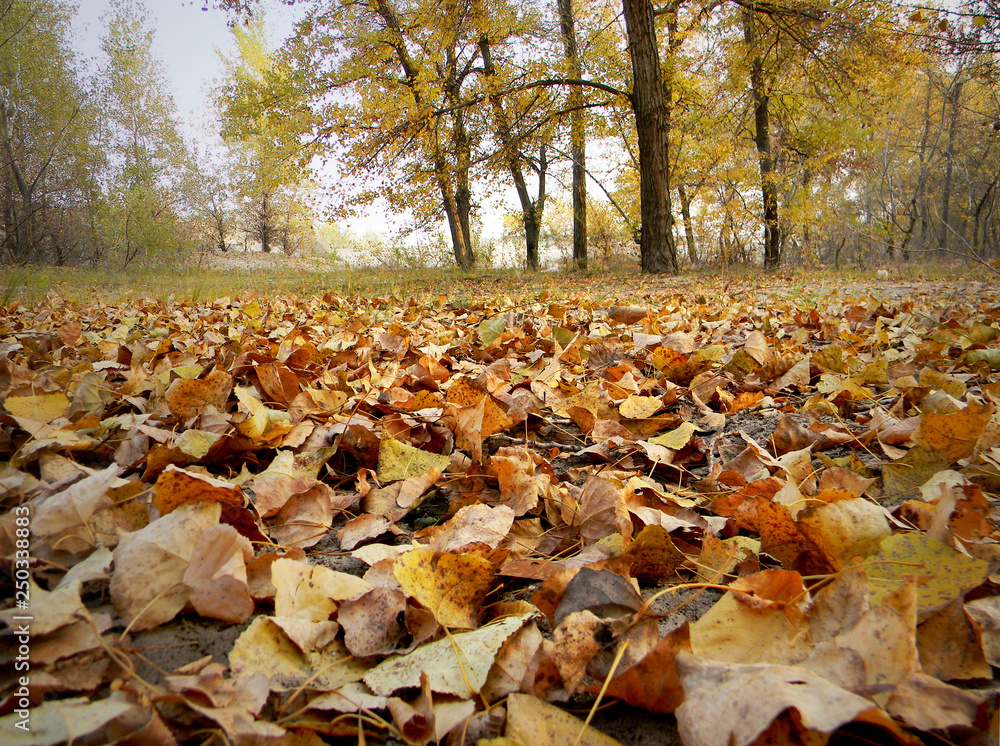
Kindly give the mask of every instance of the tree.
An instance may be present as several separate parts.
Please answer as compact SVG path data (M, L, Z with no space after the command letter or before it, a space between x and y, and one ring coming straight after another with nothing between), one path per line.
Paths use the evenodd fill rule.
M183 214L188 207L185 201L196 192L197 174L189 152L178 130L174 103L167 91L162 65L152 54L153 33L144 6L137 0L117 0L112 6L107 33L101 44L107 59L98 79L109 164L107 179L112 218L106 229L124 267L141 257L173 260L183 248L185 241Z
M70 251L65 239L76 232L68 226L82 223L80 216L81 197L92 189L91 175L97 155L89 146L93 128L93 110L78 79L68 38L70 7L59 0L26 0L0 4L0 198L3 223L3 261L19 264L46 258L60 263L68 258Z
M374 0L349 4L333 15L318 8L309 13L287 49L289 80L293 88L282 100L282 105L307 107L312 114L310 140L328 154L335 154L345 178L370 184L390 182L395 186L382 192L392 207L412 212L418 220L428 220L444 214L456 263L465 270L475 265L471 225L472 201L471 180L473 149L481 133L471 131L466 90L472 79L482 37L470 17L473 9L461 2L436 3L418 0L399 6L392 0ZM367 185L352 195L355 204L368 202L375 191Z
M536 139L515 133L505 101L518 101L518 97L510 94L503 95L504 81L498 81L499 76L494 60L490 38L485 36L479 41L485 92L493 113L494 125L502 159L512 178L521 207L521 215L525 238L525 261L529 270L540 269L539 250L539 240L546 197L547 152L548 144L544 135L538 147L539 155L534 161L526 155L524 145ZM537 196L531 197L525 175L526 168L533 170L537 180ZM527 109L531 108L529 104L520 106L515 113L520 119Z
M285 71L276 64L274 53L268 48L264 15L257 15L241 26L234 26L232 31L237 53L232 58L224 59L228 76L215 95L221 119L221 133L230 150L233 166L229 171L236 184L234 197L242 204L242 229L267 254L277 246L290 254L299 245L304 222L309 222L308 210L305 206L302 194L310 150L302 148L299 138L302 126L294 110L270 105L260 99L262 90L286 91L289 85Z
M769 96L765 83L763 53L759 45L758 34L755 28L758 21L752 6L743 9L744 39L749 57L750 79L754 126L754 140L759 160L761 196L765 237L764 244L764 269L775 269L780 263L781 232L778 217L778 199L774 160L771 147Z

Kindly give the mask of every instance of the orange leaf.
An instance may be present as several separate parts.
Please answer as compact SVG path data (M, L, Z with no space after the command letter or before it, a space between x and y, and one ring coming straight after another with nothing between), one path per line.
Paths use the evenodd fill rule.
M200 501L208 501L243 506L244 495L240 486L202 474L188 471L170 464L165 468L156 481L154 502L162 515L166 515L185 503Z
M952 463L971 455L978 441L995 410L993 403L979 404L971 401L966 408L950 414L941 414L929 413L922 416L917 439L942 455Z
M204 379L187 379L179 378L172 383L164 396L171 413L185 420L200 415L209 404L223 412L234 384L232 377L223 370L217 368Z

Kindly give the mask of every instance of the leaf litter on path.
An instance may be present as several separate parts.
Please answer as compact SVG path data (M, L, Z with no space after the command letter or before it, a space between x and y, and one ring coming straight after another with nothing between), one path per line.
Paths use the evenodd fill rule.
M21 611L33 617L27 685L10 675L0 683L3 743L134 742L318 743L320 738L373 742L613 743L594 723L630 743L819 743L860 733L877 742L911 744L928 734L956 743L997 743L1000 651L1000 370L1000 299L995 289L920 282L882 298L859 288L824 286L808 304L746 282L680 281L683 293L627 282L616 297L582 279L562 298L553 290L515 300L492 294L473 300L324 297L73 304L52 292L38 308L0 307L0 551L10 569L7 598L30 597L26 608L0 608L5 659L15 664ZM676 719L631 734L592 710L607 702ZM692 594L714 594L690 625L668 626ZM17 725L29 704L33 735ZM204 633L190 644L178 625ZM161 633L175 644L144 646ZM224 646L202 658L210 638Z

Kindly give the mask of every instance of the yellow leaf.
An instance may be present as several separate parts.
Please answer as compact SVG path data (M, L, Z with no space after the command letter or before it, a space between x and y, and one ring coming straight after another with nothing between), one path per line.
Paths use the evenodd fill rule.
M903 586L908 576L918 578L917 599L918 611L923 614L942 608L955 599L984 582L989 571L989 563L962 554L941 542L921 534L909 533L890 536L882 541L879 553L873 557L868 569L872 604L879 604L894 591Z
M859 498L832 501L827 504L810 507L798 514L797 519L801 531L837 563L844 563L856 556L867 557L879 550L880 542L890 534L891 530L883 510L869 501Z
M916 441L943 455L951 463L967 457L972 453L979 438L995 410L993 403L979 404L972 402L965 409L949 414L926 414L922 416L919 431L914 437Z
M493 571L490 562L484 558L471 553L455 554L424 549L416 549L399 556L393 566L394 575L406 593L432 612L437 622L446 628L475 628L481 603L488 592L493 580Z
M506 732L507 738L518 744L530 744L534 746L562 746L566 744L578 744L582 746L618 746L618 741L589 726L571 714L553 705L526 694L515 693L510 695L507 702L508 711Z
M275 601L275 614L280 617L293 618L316 622L328 620L341 601L357 597L371 590L372 586L363 579L322 566L285 558L280 558L271 564L271 580L276 590Z
M69 400L64 393L58 392L51 394L44 394L24 396L9 396L3 403L4 408L12 415L39 422L48 423L64 414L69 404Z
M449 637L421 646L408 655L390 657L364 675L364 682L378 695L388 695L400 689L420 686L421 673L426 673L431 691L442 694L451 694L465 698L477 694L485 683L496 656L505 642L527 622L532 614L523 614L504 618L500 621L472 631L454 634Z
M680 426L673 430L656 437L649 439L648 442L675 450L680 450L686 446L697 429L695 425L689 422L683 422Z
M622 416L629 419L647 419L664 406L658 397L646 396L629 395L622 403L619 407L619 411Z
M422 476L433 468L443 472L449 465L450 461L448 456L427 452L396 440L388 432L384 432L381 441L378 459L378 478L382 483L407 479L416 476Z
M366 661L352 657L341 640L335 639L340 626L334 622L312 622L296 619L274 618L259 616L238 638L229 654L230 666L235 677L247 677L260 673L268 679L270 689L277 692L294 690L306 684L317 690L330 691L361 678L370 665Z

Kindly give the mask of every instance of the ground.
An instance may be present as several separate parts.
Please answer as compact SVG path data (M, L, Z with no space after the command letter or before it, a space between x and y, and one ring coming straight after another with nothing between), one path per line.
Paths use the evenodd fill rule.
M101 543L115 549L114 570L82 585L85 613L110 620L108 637L131 664L88 686L50 685L49 699L80 693L98 703L131 680L158 692L176 669L209 656L224 667L256 618L274 616L281 601L257 593L250 614L222 621L233 610L182 603L149 629L134 624L171 589L130 601L121 537L191 507L190 491L238 498L215 528L260 554L300 546L308 563L406 593L406 613L452 619L471 613L481 629L493 604L536 604L543 611L533 621L553 647L536 651L537 683L529 688L624 744L681 744L675 715L647 712L641 692L621 688L591 713L601 681L589 634L607 651L644 650L690 623L695 654L708 660L798 667L821 646L821 593L848 580L850 567L924 566L919 582L886 570L868 574L891 589L850 590L896 625L892 643L911 658L910 668L883 675L882 690L905 692L924 674L976 712L932 721L890 702L878 738L932 738L931 729L956 743L995 724L999 624L976 615L994 604L1000 575L1000 416L1000 296L994 281L935 268L893 273L891 283L864 274L723 272L670 276L331 271L310 258L208 255L175 276L63 273L44 291L29 277L14 278L0 311L0 405L1 522L26 504L37 521L76 484L118 464L115 504L96 494L93 512L36 535L36 579L48 590ZM372 544L421 547L439 557L458 556L463 572L487 574L482 597L463 607L394 569L380 576L357 549ZM812 629L787 639L789 651L811 634L810 647L794 654L726 640L696 623L733 598L727 629L792 620ZM162 706L174 734L192 744L232 730L187 694ZM973 668L934 655L930 630L950 607L969 630L962 654ZM858 642L874 623L846 608L837 643L875 670L879 652ZM570 592L576 557L609 589L600 598ZM505 510L518 517L518 535L493 536L465 515L491 520ZM210 572L210 595L230 593L238 551ZM366 517L384 519L380 533L347 543L344 532ZM843 697L874 696L869 683L836 679ZM274 689L257 722L279 720L283 694ZM319 668L302 676L303 699L320 696ZM931 552L956 564L955 578L938 578ZM369 729L368 741L403 742L386 730ZM449 530L477 537L446 550ZM653 638L641 631L646 601L653 616ZM850 524L827 524L840 508L853 511ZM123 506L137 499L151 509L137 518ZM406 707L422 707L415 688L403 688ZM928 693L924 710L952 712ZM344 616L338 636L361 634ZM729 556L712 554L709 539L729 547ZM780 718L760 726L778 739ZM314 729L314 720L280 721ZM841 731L863 727L849 716ZM141 582L158 583L156 567ZM279 468L282 452L297 460Z

